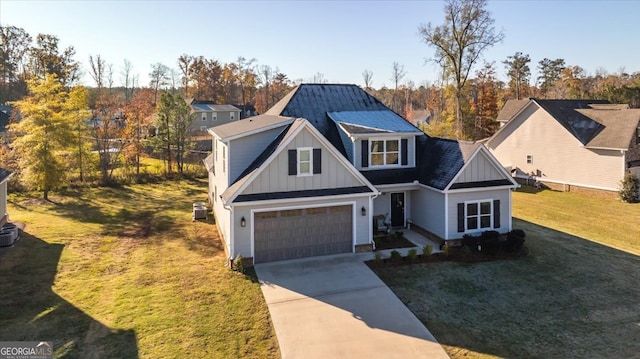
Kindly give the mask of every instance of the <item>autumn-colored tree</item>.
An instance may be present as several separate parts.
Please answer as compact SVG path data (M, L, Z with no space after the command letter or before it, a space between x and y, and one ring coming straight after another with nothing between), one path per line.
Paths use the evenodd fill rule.
M154 94L152 89L143 89L134 95L130 103L124 108L126 121L125 130L127 134L126 138L132 140L132 146L125 147L124 155L127 162L135 167L135 172L136 180L140 180L140 159L143 152L143 144L148 132L149 128L152 124L150 120L155 110L153 103L154 99Z
M45 200L49 200L49 192L57 189L64 185L67 172L67 167L63 159L63 155L68 146L73 143L73 113L84 110L81 108L75 109L70 105L81 101L68 103L69 96L64 87L55 74L48 74L42 79L37 78L28 81L29 95L22 100L12 103L20 112L22 118L20 122L11 124L9 128L16 136L13 146L19 157L19 162L22 172L21 180L28 187L42 192Z
M491 136L497 129L497 123L495 120L498 114L498 98L496 82L496 75L494 63L485 63L482 69L476 71L476 77L473 81L473 87L472 91L473 95L471 105L471 111L474 116L473 140L477 140Z
M91 137L90 131L87 126L86 121L91 118L91 112L87 106L88 102L88 92L85 87L79 86L72 89L66 102L65 106L71 122L71 130L74 144L70 163L70 167L78 171L78 178L80 182L84 182L87 172L93 162L91 150L91 143L86 139Z
M157 126L158 134L154 139L154 143L158 149L162 151L167 175L171 175L173 168L172 159L175 158L179 173L183 173L185 155L189 149L190 144L188 132L189 126L193 119L190 109L183 97L179 95L174 96L169 93L163 93L161 97L157 112L158 120Z

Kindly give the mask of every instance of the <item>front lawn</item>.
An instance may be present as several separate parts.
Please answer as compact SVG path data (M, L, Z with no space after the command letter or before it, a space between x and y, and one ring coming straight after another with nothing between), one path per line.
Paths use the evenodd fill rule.
M121 188L96 188L51 195L53 203L14 194L10 196L9 210L11 221L26 223L22 238L14 247L0 250L0 340L53 340L57 357L82 358L128 358L207 357L278 358L279 354L276 336L258 283L251 277L245 277L224 267L225 255L212 220L191 222L192 202L205 201L207 181L177 181L157 184L128 186Z
M620 202L571 193L543 191L532 193L519 192L514 194L514 214L527 220L514 220L514 227L524 229L527 234L525 245L531 250L529 256L520 259L468 264L452 262L421 264L409 266L376 268L376 272L431 331L452 358L487 357L586 358L631 358L640 353L640 343L637 339L640 320L640 259L637 254L640 240L640 205L628 205ZM589 241L563 232L570 231L590 239ZM613 244L623 251L604 244ZM559 228L562 232L547 227Z

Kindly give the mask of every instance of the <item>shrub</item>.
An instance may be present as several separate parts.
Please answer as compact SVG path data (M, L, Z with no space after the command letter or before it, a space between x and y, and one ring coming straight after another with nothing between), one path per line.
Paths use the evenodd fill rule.
M500 242L499 238L500 236L499 232L495 231L486 231L482 233L481 239L482 251L488 254L493 255L497 254L500 246Z
M403 236L403 231L396 231L395 234L398 239L402 238Z
M374 257L374 262L379 264L380 262L381 264L382 259L381 255L378 253L376 253Z
M513 230L507 234L507 240L504 242L503 247L504 251L510 253L515 253L519 251L522 247L525 240L524 237L524 231L520 230Z
M422 248L422 254L425 256L430 256L432 254L433 250L433 246L432 245L428 245Z
M482 237L480 236L475 236L467 234L464 234L462 238L462 246L466 246L471 249L472 252L478 252L479 250L479 246L481 243Z
M621 182L621 188L619 192L620 198L623 201L629 203L635 203L639 202L640 181L638 177L634 173L627 172L624 178Z
M416 259L417 255L417 250L415 249L410 249L407 256L409 260L410 261L414 261Z
M246 269L245 267L244 260L244 259L239 253L234 260L233 263L233 269L239 272L244 274Z
M522 238L525 238L526 234L525 234L524 230L520 229L514 229L509 233L512 233Z
M392 250L390 254L391 254L391 261L393 262L397 262L401 261L402 256L401 256L399 252L395 250Z

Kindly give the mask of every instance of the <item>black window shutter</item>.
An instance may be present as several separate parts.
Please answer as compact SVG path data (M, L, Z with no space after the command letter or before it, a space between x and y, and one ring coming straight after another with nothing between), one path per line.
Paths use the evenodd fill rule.
M464 210L465 204L463 203L458 203L457 207L458 207L457 213L458 223L458 232L464 232L465 230L465 219Z
M361 157L362 167L368 167L368 161L369 151L368 140L362 140L361 145L361 149L362 149L361 153Z
M400 152L401 160L401 165L405 166L406 165L408 164L408 140L406 139L401 139L401 154Z
M500 200L494 200L493 205L494 226L494 228L498 228L501 226L500 219Z
M297 175L297 151L298 150L292 149L288 151L288 169L289 175Z
M317 174L321 173L321 161L322 163L321 149L319 148L314 148L313 151L313 174Z

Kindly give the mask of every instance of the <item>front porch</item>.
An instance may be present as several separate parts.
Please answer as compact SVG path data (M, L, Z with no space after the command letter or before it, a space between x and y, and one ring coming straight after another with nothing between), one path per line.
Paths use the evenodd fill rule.
M405 238L415 246L410 247L390 249L378 250L372 252L360 253L364 261L374 259L376 254L380 254L383 258L390 257L392 250L399 252L402 256L406 256L411 249L417 249L418 254L422 254L422 249L428 245L431 245L433 249L432 254L441 253L440 244L412 230L405 228L397 228L390 231L392 236L396 230L402 231ZM384 234L378 234L375 236L384 236Z

